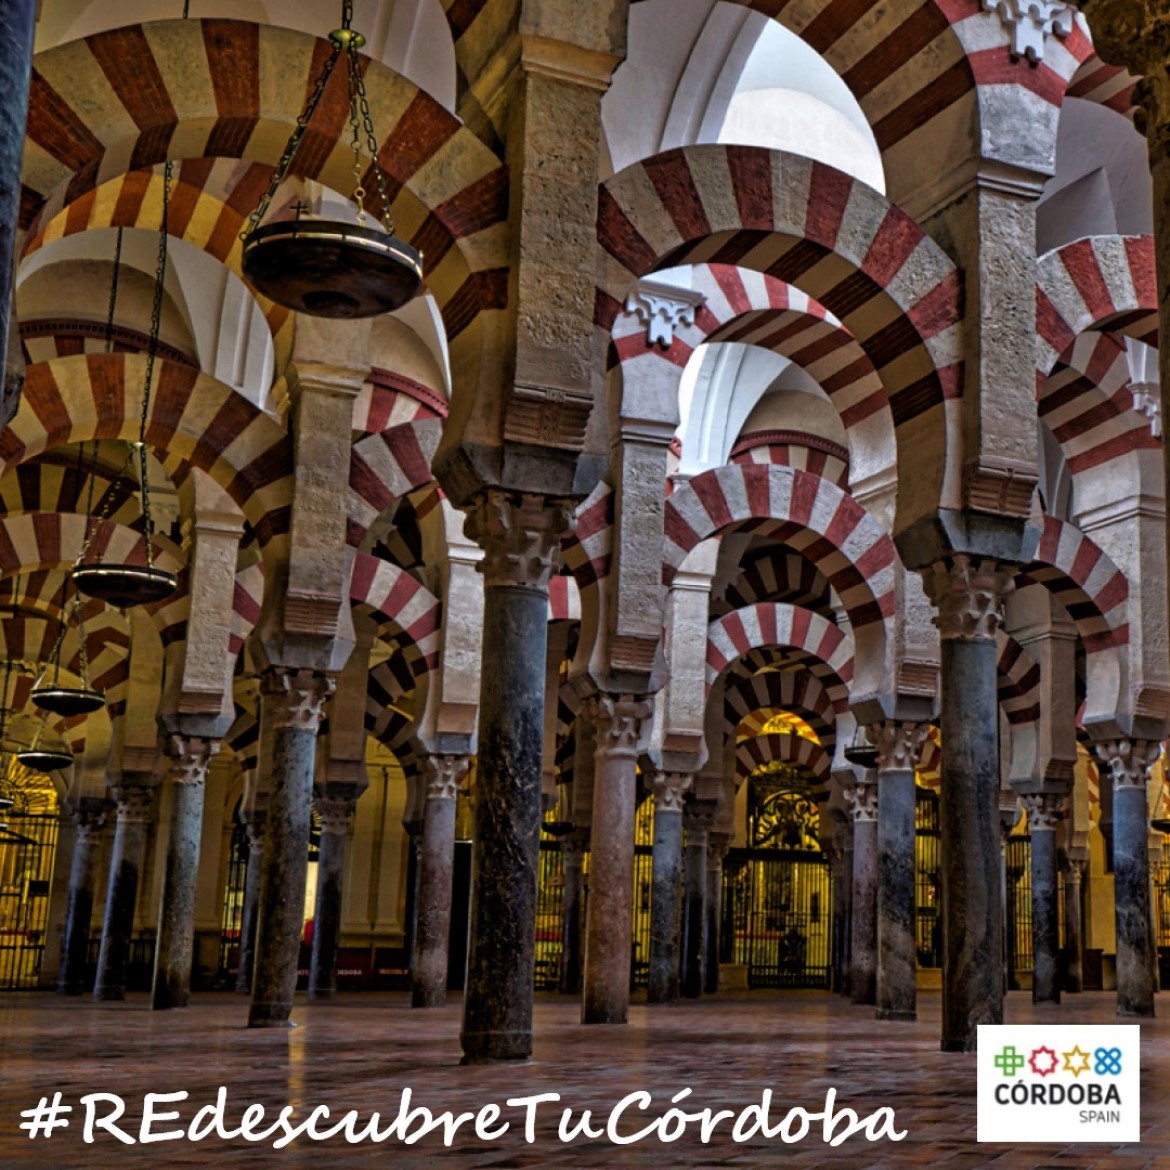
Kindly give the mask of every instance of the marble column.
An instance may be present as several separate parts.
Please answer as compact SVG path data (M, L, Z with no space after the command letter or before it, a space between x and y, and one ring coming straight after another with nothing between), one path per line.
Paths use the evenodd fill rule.
M830 839L823 844L823 849L830 863L833 894L833 922L830 985L832 991L839 993L843 974L844 954L843 938L842 934L845 910L843 884L842 880L844 855L840 844L838 827Z
M1068 993L1079 993L1083 991L1083 960L1084 952L1083 929L1082 880L1085 869L1086 861L1076 858L1068 858L1064 868L1065 939L1064 991Z
M723 863L729 849L730 835L712 830L708 836L707 883L705 938L704 991L708 994L716 994L719 988L720 946L723 887Z
M65 914L61 962L56 990L61 995L81 995L85 989L87 978L87 959L93 906L98 844L106 822L106 809L103 801L84 798L72 817L76 832L71 864Z
M684 825L686 832L685 857L685 879L682 950L682 993L687 998L697 998L701 996L705 983L704 963L706 956L706 916L708 835L717 811L717 801L689 799L684 806Z
M635 696L599 694L587 699L583 710L596 732L589 903L587 908L582 1005L582 1024L621 1024L627 1022L631 976L633 871L634 867L634 829L637 784L636 759L639 740L652 711L651 702Z
M856 1004L872 1005L876 1003L877 948L878 842L879 797L877 784L868 780L846 786L845 795L853 820L853 841L850 994L851 1001Z
M588 835L577 829L562 842L562 865L563 885L562 908L562 941L560 991L564 994L580 994L582 986L582 925L585 909L584 861L588 850Z
M1157 988L1157 963L1152 914L1148 841L1149 827L1147 788L1150 770L1161 749L1158 741L1121 739L1096 744L1096 752L1111 771L1113 796L1114 886L1117 952L1116 956L1118 1015L1126 1017L1151 1017L1155 1015L1154 999Z
M263 673L261 684L262 723L269 722L273 728L273 748L259 904L256 951L248 1027L289 1027L296 986L303 925L317 734L327 698L333 688L333 678L313 671L272 668Z
M945 1051L974 1051L978 1025L1003 1023L1002 907L998 879L1000 851L997 806L1000 781L996 632L1002 622L1003 598L1011 588L1013 571L996 560L957 554L923 572L924 589L936 609L941 641L941 685L942 783L940 810L941 885L943 924L943 999L941 1049Z
M412 1007L424 1008L441 1006L445 1002L448 976L457 798L460 786L469 768L469 757L456 755L429 755L423 765L426 784L426 800L422 835L418 886L416 894L417 913L413 943L412 982Z
M843 906L842 941L842 965L839 994L845 997L851 997L852 977L851 971L852 951L853 884L853 824L851 819L840 829L843 835L842 848L842 892Z
M878 750L877 779L881 814L877 826L878 881L877 906L876 1019L916 1020L917 965L916 900L916 790L915 768L928 730L925 723L890 721L870 727L870 740Z
M684 796L690 787L692 778L688 773L658 773L652 776L655 796L651 902L650 949L648 984L648 1003L674 1004L679 994L679 982L682 893L682 829Z
M491 488L481 495L466 519L465 530L486 552L478 567L484 576L484 623L476 789L474 811L473 885L468 962L461 1042L466 1062L527 1058L531 1051L535 964L535 917L538 873L548 588L553 552L570 523L567 508L534 495L519 496Z
M245 825L248 839L248 864L245 877L244 901L242 907L236 992L250 993L254 967L260 890L263 862L263 849L265 829L265 814L254 810Z
M1056 829L1062 814L1064 797L1053 793L1025 794L1022 799L1027 815L1030 836L1033 964L1032 1001L1060 1003L1060 913L1058 864L1056 844Z
M337 963L341 929L346 843L353 826L356 796L319 795L315 800L321 826L318 853L317 884L308 986L308 999L316 1001L333 999L337 990Z
M170 824L158 928L152 994L152 1009L161 1010L188 1007L194 954L195 914L203 820L206 775L211 759L219 750L219 741L194 737L172 736L168 748L172 758L168 775L170 802Z
M141 876L144 868L150 826L154 820L156 787L119 785L111 789L117 812L111 857L101 944L93 996L96 1001L120 1001L125 999L126 974Z

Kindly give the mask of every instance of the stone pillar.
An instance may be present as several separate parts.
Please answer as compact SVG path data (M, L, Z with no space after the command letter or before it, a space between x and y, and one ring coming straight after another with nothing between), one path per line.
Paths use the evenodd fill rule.
M96 1001L123 1001L126 989L126 973L141 875L144 867L149 829L154 817L154 802L156 791L155 787L120 785L111 789L117 812L97 973L93 995Z
M172 757L169 774L170 794L170 824L163 890L161 896L152 993L152 1009L161 1010L188 1007L193 961L195 914L206 775L211 759L219 750L219 741L192 737L172 736L168 746Z
M723 862L728 852L730 841L729 835L713 831L709 833L708 849L705 941L704 990L707 994L716 994L719 985L720 945L723 885Z
M1011 590L1012 570L995 560L957 553L952 558L923 571L924 591L938 611L935 621L941 636L941 720L942 742L941 837L940 841L943 926L943 1002L941 1046L944 1051L973 1051L976 1046L978 1025L1003 1023L1002 907L996 875L1000 858L997 805L1000 781L996 632L1002 621L1003 597Z
M90 934L97 860L97 848L106 820L105 803L99 800L83 798L72 817L76 833L71 865L65 915L61 962L56 990L61 995L80 995L84 991L87 978L87 956Z
M333 687L332 677L306 670L269 668L261 680L262 722L270 722L273 728L273 748L259 904L256 952L248 1027L288 1027L295 993L303 923L316 744L324 704Z
M851 997L852 977L851 971L852 949L853 886L853 824L851 819L842 826L842 892L843 912L841 936L842 940L842 966L839 993L845 997Z
M915 768L927 731L927 724L891 721L870 727L870 740L878 750L877 781L881 813L877 828L878 881L877 916L876 1019L913 1020L916 1016L917 960L916 913L916 791Z
M634 696L600 694L587 699L583 710L596 731L596 741L589 902L587 911L582 1013L583 1024L612 1024L627 1022L631 976L632 900L636 798L636 757L639 738L652 710L650 702Z
M566 508L534 495L518 496L490 488L478 499L466 522L466 533L486 550L479 567L484 576L483 671L479 723L470 943L461 1042L467 1062L524 1058L531 1054L535 961L535 922L541 810L542 740L548 592L553 552L570 522Z
M467 756L449 755L426 756L423 767L427 785L418 886L416 893L417 914L413 946L412 979L412 1007L440 1007L445 1002L447 989L457 795L470 763Z
M353 826L356 797L321 795L315 800L321 824L319 843L316 896L307 998L314 1001L331 999L337 991L337 961L341 928L346 843Z
M1027 814L1030 834L1033 966L1032 1001L1060 1003L1060 947L1059 942L1060 918L1058 863L1056 845L1056 829L1061 816L1064 801L1062 795L1050 793L1025 794L1022 798Z
M576 830L562 842L562 864L563 886L562 909L562 942L560 990L564 994L580 994L582 987L582 925L585 909L584 861L588 850L588 839L585 833Z
M1083 960L1084 950L1082 884L1086 861L1076 858L1068 858L1065 863L1064 874L1065 940L1064 991L1068 993L1081 993L1083 989Z
M706 953L705 933L706 917L708 834L717 812L717 801L690 799L685 803L683 816L686 831L684 912L683 916L682 993L687 998L699 998L705 985L704 964Z
M1114 885L1117 953L1116 957L1118 1016L1151 1017L1155 1014L1154 998L1157 987L1157 966L1151 903L1148 839L1149 828L1147 787L1150 770L1161 749L1157 741L1120 739L1096 744L1096 752L1112 773Z
M36 16L39 6L34 0L7 0L0 8L0 90L6 97L0 105L0 348L8 351L0 410L0 428L8 424L17 409L23 369L13 310L13 284L16 240L18 228L22 169Z
M680 938L682 898L682 831L684 795L691 786L691 775L683 773L655 773L653 777L655 796L652 878L648 1003L675 1003L679 994Z
M263 864L264 824L265 814L254 810L245 825L249 844L243 907L242 907L236 992L250 993L254 967L261 877Z
M879 795L877 784L869 780L846 786L845 795L853 820L853 839L850 996L853 1003L871 1005L876 1003L877 944L878 844Z

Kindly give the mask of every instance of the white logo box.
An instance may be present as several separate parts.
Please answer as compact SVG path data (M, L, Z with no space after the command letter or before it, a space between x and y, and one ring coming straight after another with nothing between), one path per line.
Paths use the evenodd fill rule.
M1140 1142L1140 1027L1136 1025L981 1025L978 1029L977 1078L978 1089L977 1142L1078 1144Z

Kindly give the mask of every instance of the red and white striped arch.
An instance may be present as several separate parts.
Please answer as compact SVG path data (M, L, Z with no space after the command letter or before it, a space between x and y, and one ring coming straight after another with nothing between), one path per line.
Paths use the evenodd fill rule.
M288 431L232 388L189 367L157 361L146 438L151 447L206 471L230 496L250 522L262 546L289 529L293 469ZM28 368L22 402L10 425L0 434L0 477L52 447L95 439L137 440L146 360L142 355L114 354L63 358Z
M1040 715L1040 690L1041 674L1039 665L1028 651L1011 635L1001 628L997 632L997 695L1000 706L1010 724L1020 725L1038 722Z
M731 465L701 473L671 495L665 504L665 552L662 581L669 586L688 553L703 540L737 528L769 536L806 556L835 589L850 618L855 632L890 619L895 609L895 550L892 539L857 502L823 479L787 468L763 465Z
M962 379L960 278L952 261L904 212L854 178L809 159L754 147L707 145L672 150L635 164L601 185L598 234L605 258L595 317L602 328L611 330L633 280L656 269L690 263L734 264L798 286L836 316L859 343L885 385L896 429L918 421L912 430L921 440L929 431L937 463L927 467L916 450L915 475L941 485L949 439L943 403L961 396Z
M805 557L795 553L769 549L741 566L725 588L721 598L733 607L738 608L764 601L781 601L814 609L826 606L830 601L830 586L822 573Z
M1126 348L1115 334L1091 330L1081 333L1062 356L1051 373L1039 382L1038 413L1062 448L1070 473L1074 476L1111 465L1116 461L1139 450L1161 450L1161 439L1152 434L1148 418L1134 410L1130 367Z
M724 690L724 709L726 722L734 728L760 712L776 713L791 712L800 716L811 726L826 747L831 747L835 739L836 710L834 702L822 681L810 671L769 671L744 676L729 671Z
M347 543L355 547L360 545L380 514L398 498L433 481L431 463L442 433L442 420L432 416L401 424L378 433L369 434L354 444L351 453L348 496Z
M850 462L848 450L835 443L807 433L781 430L768 430L743 434L733 445L728 462L742 464L757 463L791 467L826 479L846 492L849 488ZM892 441L886 446L887 458L894 451Z
M705 679L708 691L727 668L752 651L766 647L777 647L802 651L825 666L827 684L839 689L829 692L830 699L837 708L842 698L840 688L847 688L854 676L852 641L837 626L820 615L800 607L779 603L763 603L721 616L708 625Z
M809 739L786 733L769 733L746 739L737 745L735 755L737 776L741 779L749 777L759 769L772 762L782 762L810 771L817 782L827 781L830 773L832 759L821 745Z
M1066 92L1066 97L1082 99L1112 110L1132 120L1135 113L1134 87L1138 80L1123 67L1104 63L1093 50L1081 63Z
M350 586L351 603L368 607L376 620L391 623L399 632L399 640L409 647L413 673L416 678L434 669L438 663L441 623L441 603L426 587L407 571L371 555L357 552L354 557Z
M37 55L34 62L21 200L21 226L33 230L97 185L123 174L171 159L231 157L274 166L330 47L327 41L287 29L236 21L189 19L130 26L92 35ZM455 337L484 310L502 309L506 301L506 241L496 228L507 216L507 177L499 158L432 98L379 63L368 62L364 74L372 117L381 137L380 161L387 176L398 233L424 253L428 286L440 304L450 337ZM352 154L349 150L345 70L336 70L294 164L297 173L344 192L352 188Z
M624 380L634 375L638 363L664 363L681 371L697 349L702 344L728 342L756 345L782 355L806 371L826 391L851 439L862 441L873 431L873 422L863 431L859 427L867 420L881 420L887 439L893 434L886 388L858 340L825 306L796 287L767 274L728 264L701 264L692 269L692 288L707 299L694 315L694 323L677 325L669 348L647 344L646 328L637 314L619 313L612 326L611 364L620 363Z
M1062 356L1086 330L1107 329L1157 346L1158 302L1152 237L1146 236L1099 236L1076 240L1040 257L1037 270L1038 395L1042 388L1042 379L1051 373Z

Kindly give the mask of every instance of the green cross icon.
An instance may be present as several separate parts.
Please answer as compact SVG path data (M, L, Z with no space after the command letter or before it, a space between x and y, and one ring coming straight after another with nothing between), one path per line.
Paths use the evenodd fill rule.
M1024 1057L1013 1046L1009 1045L1003 1048L993 1061L994 1065L1007 1077L1015 1076L1026 1062Z

